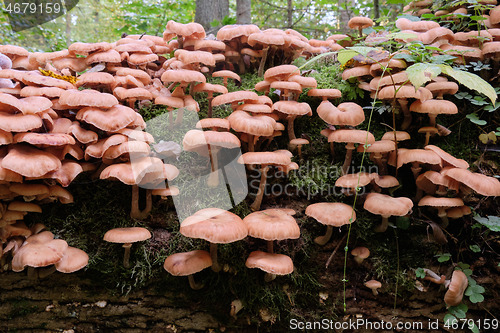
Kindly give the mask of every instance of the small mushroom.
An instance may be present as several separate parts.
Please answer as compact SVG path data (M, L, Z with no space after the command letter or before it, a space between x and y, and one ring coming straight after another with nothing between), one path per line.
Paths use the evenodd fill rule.
M377 288L378 289L382 287L382 284L378 281L374 280L370 280L364 283L364 284L367 288L371 289L374 296L377 296L378 294Z
M175 276L188 276L189 284L194 291L203 288L204 284L197 284L194 279L194 274L208 267L212 266L212 260L208 251L198 250L188 252L178 253L168 256L165 261L163 266L166 271Z
M103 238L105 241L115 243L122 243L125 250L123 262L123 266L126 268L130 267L129 261L130 255L130 249L133 243L146 240L151 238L151 233L147 229L139 227L131 227L127 228L118 228L112 229L106 232Z
M354 257L354 259L358 265L362 265L361 264L364 260L365 259L369 257L370 253L369 249L365 247L356 247L351 251L351 255L355 256Z

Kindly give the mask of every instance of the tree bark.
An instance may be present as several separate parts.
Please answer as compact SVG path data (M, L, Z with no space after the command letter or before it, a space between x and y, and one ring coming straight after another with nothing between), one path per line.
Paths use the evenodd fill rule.
M229 15L229 0L196 0L196 6L195 21L203 26L206 30L210 30L211 26L211 22L215 20L222 21L224 17Z
M374 20L377 20L380 16L380 11L379 0L374 0L373 5L374 5L373 10L374 10L373 17L374 15Z
M65 22L66 26L65 29L65 33L67 48L71 43L71 15L68 10L67 12L66 10L65 18Z
M236 8L237 18L237 24L250 24L251 22L251 0L237 0Z
M293 26L293 0L287 0L287 26L288 28L292 28Z
M347 25L352 16L352 10L355 6L354 4L354 0L345 0L340 3L339 4L338 16L339 30L344 33L349 31L348 25Z

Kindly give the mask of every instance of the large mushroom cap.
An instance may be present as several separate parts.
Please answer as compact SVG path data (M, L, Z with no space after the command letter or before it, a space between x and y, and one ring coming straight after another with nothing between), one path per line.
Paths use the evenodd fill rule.
M366 198L364 205L364 209L374 214L384 216L382 217L397 216L404 216L408 214L411 210L413 206L413 203L410 198L402 197L395 198L388 195L377 193L370 193Z
M246 237L248 233L247 229L241 218L234 214L225 210L217 208L207 208L198 211L198 212L182 221L180 228L180 233L187 237L204 239L212 243L231 243L242 239Z
M305 214L315 219L322 224L331 226L340 227L344 225L356 221L356 215L352 207L346 204L342 203L318 203L307 206Z
M362 108L358 104L354 103L343 103L336 107L331 103L327 101L323 101L318 107L317 110L319 117L329 124L335 125L350 126L356 126L360 124L365 120L365 116Z
M89 260L89 256L82 250L69 246L64 253L63 257L59 262L55 263L56 270L63 273L71 273L79 270L83 268L87 265Z
M40 236L33 238L34 236L29 237L23 245L14 256L12 260L12 271L17 272L22 271L26 266L35 267L44 267L55 263L61 260L68 245L63 239L53 239L53 234L44 232L39 234Z
M198 250L188 252L178 253L168 256L165 261L163 266L166 271L175 276L185 276L189 275L194 274L208 267L212 266L212 260L208 251Z
M435 153L442 159L444 166L449 165L450 165L457 168L468 169L469 165L466 161L462 159L458 159L436 146L432 145L428 145L424 147L427 150L433 151Z
M467 276L463 272L459 270L455 270L452 275L451 281L448 290L445 295L444 298L445 303L449 306L456 306L460 304L462 300L464 292L468 285L468 281Z
M457 198L435 197L427 195L420 200L418 204L420 206L425 206L436 207L440 208L459 207L464 205L464 204L462 200L463 199Z
M105 241L115 243L132 243L146 240L151 238L151 233L147 229L139 227L129 227L127 228L118 228L112 229L106 232L103 238Z
M39 177L44 175L61 167L62 165L59 159L46 151L40 150L28 145L17 144L10 149L8 154L1 160L1 166L4 168L15 172L26 177Z
M246 216L243 220L248 229L248 235L254 237L270 241L273 240L296 239L300 237L300 229L294 218L285 211L277 209L270 209L252 213Z
M259 165L287 165L291 163L290 156L286 154L278 152L248 152L238 157L238 163L242 164Z
M251 268L258 268L268 273L278 275L286 275L292 273L294 269L293 264L291 258L287 256L282 254L278 254L270 253L259 251L254 251L250 253L250 254L246 262L246 267Z
M481 174L477 173L473 173L466 169L456 168L450 168L443 171L442 172L443 175L464 184L469 187L476 192L482 195L487 196L500 196L500 183L498 179Z

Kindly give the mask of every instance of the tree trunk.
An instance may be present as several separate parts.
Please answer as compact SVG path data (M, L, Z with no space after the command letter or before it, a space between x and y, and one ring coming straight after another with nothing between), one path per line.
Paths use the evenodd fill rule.
M251 0L237 0L236 8L237 18L237 24L250 24L251 22Z
M66 28L65 30L66 42L68 48L71 43L71 15L68 10L67 12L66 10L65 18Z
M355 7L354 0L345 0L341 2L339 2L338 19L339 26L338 27L340 31L344 33L349 32L348 23L352 16L352 9Z
M229 15L229 0L196 0L196 8L195 21L203 26L206 30L210 30L211 24L214 20L223 21L224 17Z
M293 0L287 0L287 26L288 28L292 28L293 26Z
M380 11L379 0L374 0L373 4L374 8L373 6L374 14L373 12L374 20L377 20L380 16Z

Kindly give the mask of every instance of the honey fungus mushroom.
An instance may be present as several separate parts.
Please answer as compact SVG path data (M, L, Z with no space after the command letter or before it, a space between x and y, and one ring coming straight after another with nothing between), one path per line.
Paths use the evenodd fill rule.
M175 276L188 276L189 285L194 290L198 290L204 287L204 285L196 283L193 275L208 267L212 266L212 260L210 254L206 251L198 250L188 252L178 253L168 256L165 261L163 267L169 273Z
M376 233L377 232L384 232L387 230L389 217L394 216L404 216L408 214L411 210L413 206L413 202L409 198L403 197L395 198L388 195L377 193L370 193L367 197L364 204L364 209L374 214L382 216L382 223L374 229Z
M180 233L187 237L204 239L210 243L210 255L212 259L212 271L219 272L222 268L217 259L217 244L225 244L235 242L246 237L248 233L247 229L241 218L234 214L225 210L217 208L205 208L186 218L181 224L180 229Z
M123 265L126 269L130 267L129 258L130 260L130 250L133 243L146 240L151 238L151 234L147 229L139 227L130 227L126 228L118 228L112 229L106 232L103 238L105 241L115 243L122 243L125 250L124 254Z
M343 203L318 203L307 206L305 214L315 219L320 223L328 226L325 235L315 238L314 242L319 245L325 245L331 237L333 232L333 227L340 227L346 224L353 223L356 219L356 215L352 207Z

